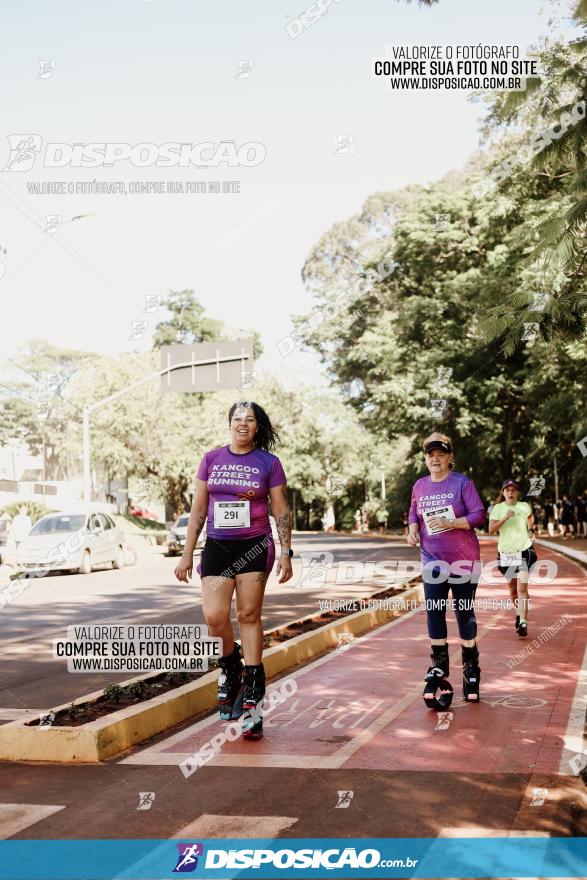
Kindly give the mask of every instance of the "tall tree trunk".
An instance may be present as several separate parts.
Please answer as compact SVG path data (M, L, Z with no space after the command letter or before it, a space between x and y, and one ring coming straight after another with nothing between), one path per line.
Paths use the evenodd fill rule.
M165 491L165 502L173 512L174 518L185 512L189 511L191 505L187 494L189 487L188 479L184 475L180 475L177 479L170 477L164 477Z

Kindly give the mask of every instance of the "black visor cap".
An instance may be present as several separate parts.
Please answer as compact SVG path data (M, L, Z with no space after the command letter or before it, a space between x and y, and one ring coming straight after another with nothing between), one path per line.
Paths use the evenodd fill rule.
M432 450L437 449L440 451L447 453L451 453L451 449L450 445L443 441L438 440L434 440L427 444L425 448L425 454L429 454Z

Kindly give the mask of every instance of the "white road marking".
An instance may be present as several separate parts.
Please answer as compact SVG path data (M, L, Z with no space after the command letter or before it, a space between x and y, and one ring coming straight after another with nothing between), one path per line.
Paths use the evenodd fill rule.
M34 824L66 808L64 806L50 805L26 804L10 804L0 803L0 839L5 840Z
M204 813L198 818L174 833L170 839L178 839L189 838L193 839L242 838L273 839L290 828L300 820L296 817L269 816L218 815Z
M477 838L481 837L486 838L515 838L522 837L526 838L549 837L551 836L549 832L544 832L528 830L488 829L482 826L468 826L463 828L457 827L450 827L441 828L437 838Z
M559 770L560 775L572 776L576 775L569 765L569 761L574 755L582 753L585 748L584 733L587 704L587 645L578 677L576 688L571 705L567 727L563 738L564 746L561 755Z
M177 840L188 843L206 839L254 838L273 839L299 821L297 817L271 816L254 816L201 814L198 818L173 833L167 840ZM163 855L168 855L169 846L165 843L156 847L116 876L114 880L144 875L146 871L159 861ZM174 865L170 864L169 871L173 870ZM215 880L229 880L219 877ZM177 851L172 856L177 859Z

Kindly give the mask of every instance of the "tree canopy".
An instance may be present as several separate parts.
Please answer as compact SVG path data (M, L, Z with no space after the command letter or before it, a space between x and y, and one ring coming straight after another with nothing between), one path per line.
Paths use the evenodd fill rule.
M481 491L493 496L505 475L545 476L551 491L555 455L561 479L567 490L583 489L587 468L577 444L587 432L585 381L587 358L584 321L585 281L581 272L574 280L572 310L567 277L559 266L533 257L540 229L569 205L569 189L558 179L535 173L533 168L517 168L505 186L481 198L475 187L496 161L479 154L462 169L427 187L411 186L399 192L373 194L360 214L332 227L313 248L301 273L316 302L314 311L298 320L298 333L321 354L334 385L340 385L348 403L375 437L391 440L407 436L412 448L398 484L403 486L423 467L420 440L434 429L454 436L458 469L475 476ZM519 132L499 144L497 155L507 155L521 141Z

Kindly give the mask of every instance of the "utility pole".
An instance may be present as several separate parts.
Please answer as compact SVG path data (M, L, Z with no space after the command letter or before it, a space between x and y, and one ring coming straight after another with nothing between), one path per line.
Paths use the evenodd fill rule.
M42 454L42 470L43 492L43 500L44 500L46 489L46 441L43 433Z
M558 501L559 495L558 473L557 466L557 461L556 454L553 455L554 469L554 473L555 495L555 502Z

